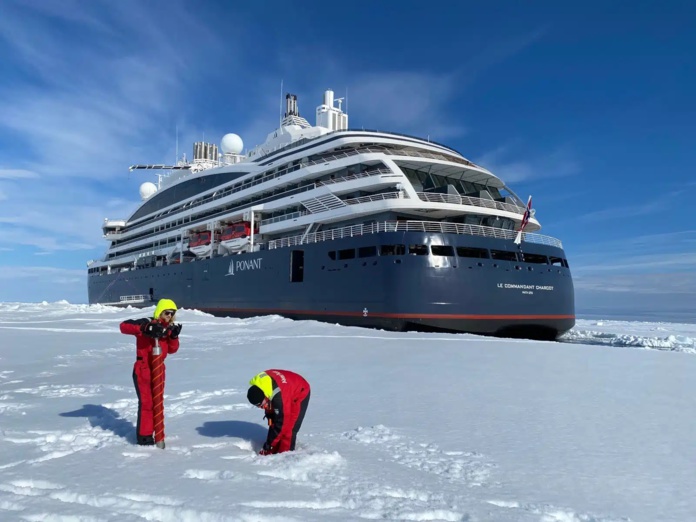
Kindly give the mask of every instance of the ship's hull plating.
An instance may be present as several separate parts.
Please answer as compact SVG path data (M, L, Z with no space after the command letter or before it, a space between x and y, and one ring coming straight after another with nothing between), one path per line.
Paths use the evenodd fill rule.
M424 244L462 246L512 251L518 248L508 240L469 236L412 232L384 233L199 260L186 263L89 276L89 303L116 303L123 297L141 294L155 300L165 297L173 299L180 307L197 309L217 315L239 317L276 314L296 319L312 319L342 324L398 330L435 330L552 339L572 328L575 322L573 285L569 269L565 267L488 259L426 255L394 255L340 259L340 250L394 244ZM551 246L523 243L522 251L564 258L563 250ZM329 251L337 252L335 260L330 258ZM135 306L150 306L153 302L148 301Z

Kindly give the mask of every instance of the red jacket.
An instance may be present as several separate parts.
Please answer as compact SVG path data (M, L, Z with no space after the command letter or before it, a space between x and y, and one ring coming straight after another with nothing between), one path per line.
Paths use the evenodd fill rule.
M142 357L144 361L151 353L153 348L156 344L157 340L142 334L141 329L142 325L149 323L152 320L145 318L141 319L123 321L119 326L122 334L136 335L136 344L137 356ZM167 335L159 340L162 348L162 355L164 359L169 354L176 353L179 348L179 338L172 339ZM164 327L167 325L166 321L160 321Z
M270 409L266 412L272 421L267 438L266 445L274 448L278 447L280 439L284 437L290 438L300 410L300 403L310 392L310 385L301 375L287 370L269 369L258 376L265 375L271 378L273 393L270 398Z

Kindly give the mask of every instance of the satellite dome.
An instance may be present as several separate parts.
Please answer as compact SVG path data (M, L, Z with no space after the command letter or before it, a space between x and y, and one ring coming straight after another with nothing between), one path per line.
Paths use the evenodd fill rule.
M143 201L149 198L157 192L157 187L154 183L150 182L146 182L140 185L139 192Z
M240 136L236 134L232 133L228 133L223 136L220 147L224 154L240 154L243 149L243 142Z

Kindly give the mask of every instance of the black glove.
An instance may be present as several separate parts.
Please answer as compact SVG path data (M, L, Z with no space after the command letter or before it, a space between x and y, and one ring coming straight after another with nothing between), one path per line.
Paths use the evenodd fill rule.
M153 338L158 339L164 335L165 331L163 327L160 323L156 321L152 321L141 326L141 331L143 335Z
M181 324L171 324L167 329L168 335L169 333L169 338L173 339L177 339L179 336L182 326Z

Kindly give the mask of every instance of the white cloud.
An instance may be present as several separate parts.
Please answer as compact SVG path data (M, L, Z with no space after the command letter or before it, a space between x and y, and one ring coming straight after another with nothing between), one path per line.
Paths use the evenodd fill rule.
M676 265L680 268L673 272L617 274L613 274L609 277L605 274L599 274L595 273L587 275L579 274L574 276L574 285L576 289L601 293L607 292L612 293L621 292L637 294L667 294L674 295L683 294L692 295L696 300L696 274L691 271L684 270L684 265Z
M585 272L606 272L625 271L638 272L653 271L665 269L675 270L693 268L696 264L696 252L682 252L670 253L664 252L649 254L639 254L624 252L620 254L616 252L612 252L610 257L606 251L603 256L591 256L595 264L583 264L576 271L580 273ZM575 262L583 260L581 258L577 258Z
M23 302L41 300L54 301L66 299L74 303L83 303L87 301L87 277L86 270L56 268L41 266L4 266L0 273L0 301Z
M19 279L50 278L60 284L67 284L86 279L86 272L82 270L66 269L52 267L34 266L10 266L0 271L0 279L6 280L9 279Z
M668 209L674 204L675 198L681 191L671 193L646 196L646 200L627 205L613 205L608 208L587 213L576 217L576 220L591 222L610 222L617 219L625 219L654 214Z
M7 180L0 193L4 199L0 208L0 232L5 243L29 247L26 254L104 248L100 227L104 217L126 218L139 202L136 186L142 181L126 172L130 162L160 160L162 153L174 143L163 129L176 120L175 107L180 107L190 79L213 61L223 49L222 42L188 12L185 4L178 2L157 5L134 2L95 3L67 2L58 7L48 3L5 3L0 21L0 44L10 50L3 53L4 81L0 87L0 139L20 143L24 154L11 153L11 147L0 149L0 180ZM206 62L194 59L204 47ZM120 195L134 196L126 202Z
M359 76L351 85L349 92L350 109L361 116L361 121L370 123L365 127L381 130L391 130L414 133L422 137L430 135L432 139L442 140L463 134L465 130L464 126L454 121L454 117L449 114L447 108L456 93L456 78L449 74L440 74L396 71L385 73L372 73Z
M311 86L305 87L306 79L285 79L284 91L297 94L300 113L313 125L315 121L314 109L322 103L324 89L333 89L335 98L345 98L342 107L349 115L349 127L405 133L424 138L428 136L435 141L441 141L466 133L466 128L452 113L449 106L458 92L457 78L453 74L423 71L393 70L375 72L349 71L329 57L322 59L320 50L319 57L313 61L318 69L308 72L305 67L300 70L311 77ZM263 100L267 118L260 119L259 123L265 123L263 137L277 126L279 99L272 94ZM266 78L263 83L267 93L279 93L279 82ZM293 51L293 56L305 54L311 51Z
M512 184L523 181L565 177L579 174L582 167L568 147L562 146L546 153L531 155L525 151L522 143L518 141L501 146L472 159L478 164L486 168L498 176L508 184Z
M0 179L18 179L37 178L38 174L32 171L24 169L18 169L0 168Z
M615 314L620 310L627 312L665 314L683 318L690 312L696 313L696 250L694 246L696 230L687 230L647 234L610 241L595 242L587 245L583 251L569 256L576 294L576 306L579 313Z
M618 260L623 266L627 262L633 267L635 258L643 259L647 256L652 256L658 259L665 259L674 254L678 255L695 252L694 245L696 241L696 230L688 229L686 230L673 231L622 237L620 241L613 239L593 242L572 256L576 263L580 262L586 266L596 264L602 266L613 266Z
M221 45L188 14L182 4L170 3L164 11L141 3L116 2L109 4L74 4L77 13L67 14L68 8L55 9L42 2L20 7L9 5L0 19L0 35L13 50L17 60L16 68L25 68L24 81L6 82L0 93L0 132L4 128L13 138L22 140L34 159L9 168L14 171L30 169L44 176L87 176L91 178L108 178L116 170L122 171L143 142L156 147L165 125L172 119L171 108L178 104L191 73L196 72L194 54L200 47L194 43L206 44L211 59L220 51ZM3 157L4 162L17 161L16 157ZM74 32L66 37L66 23ZM57 16L63 23L54 23ZM186 30L171 30L184 26Z
M570 256L578 306L587 306L590 302L594 308L610 308L610 303L624 308L654 306L673 309L695 309L696 304L696 252L694 245L696 230L683 230L625 238L620 241L608 241L593 243L586 251ZM620 294L626 297L615 297Z
M453 110L453 106L465 93L467 87L478 80L489 70L511 58L539 40L545 32L545 28L539 28L505 39L472 42L470 48L462 49L462 59L446 71L429 70L423 62L406 69L402 68L371 70L356 66L345 60L339 60L326 47L301 44L284 46L278 55L280 69L285 72L285 91L303 94L300 98L301 112L311 115L314 108L320 101L319 97L325 88L333 88L336 97L346 97L350 127L400 132L443 142L466 134L467 128L461 117L461 111ZM269 91L277 91L281 77L278 75ZM305 106L310 103L309 112Z
M80 250L106 247L106 243L102 238L101 225L105 217L116 218L127 218L135 208L138 201L134 188L134 197L131 202L118 198L105 199L103 195L91 188L74 183L69 191L65 191L65 181L48 179L43 183L43 191L34 192L23 187L10 187L7 200L0 206L0 230L3 240L7 244L30 246L41 252Z

